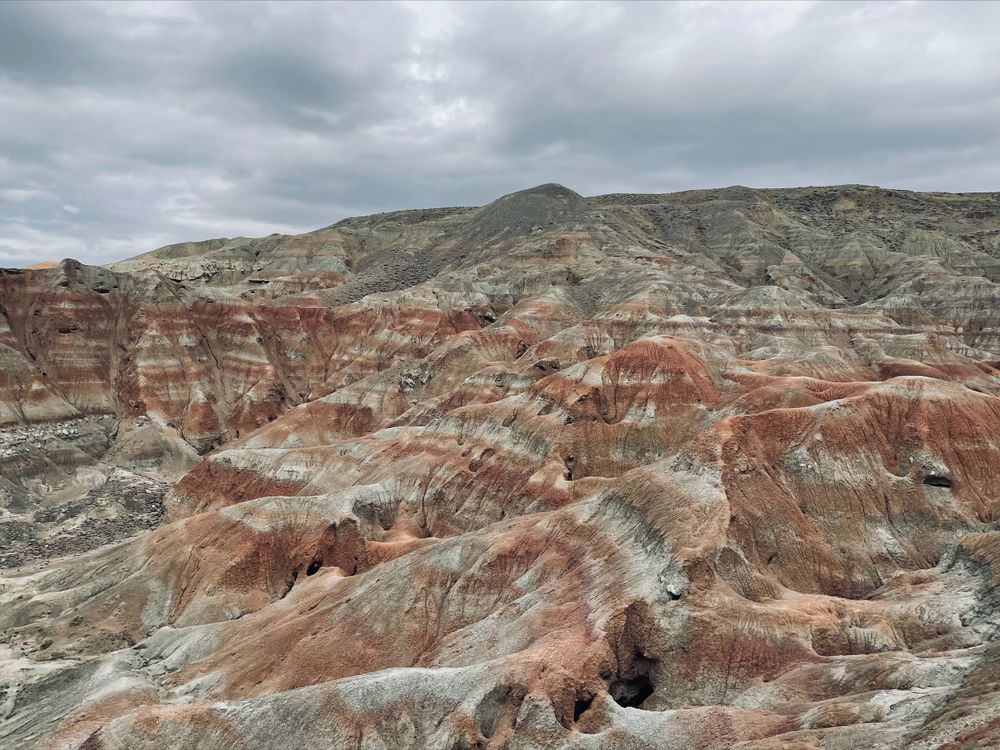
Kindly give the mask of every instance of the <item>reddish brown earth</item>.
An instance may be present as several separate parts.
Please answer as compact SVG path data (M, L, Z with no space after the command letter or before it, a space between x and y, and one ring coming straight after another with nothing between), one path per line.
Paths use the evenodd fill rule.
M304 236L188 242L101 269L67 261L51 268L0 271L0 565L0 747L91 750L146 748L739 748L761 750L998 747L1000 738L1000 194L923 194L858 187L712 191L588 198L548 184L475 208L401 212L349 220Z

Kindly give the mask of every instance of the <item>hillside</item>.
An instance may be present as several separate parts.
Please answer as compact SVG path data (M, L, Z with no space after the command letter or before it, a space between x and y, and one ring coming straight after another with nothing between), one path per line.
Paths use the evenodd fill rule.
M50 268L0 270L0 747L73 749L357 747L370 748L962 748L1000 745L1000 193L931 194L858 186L585 196L549 183L483 206L412 210L348 219L305 235L215 239L170 246L101 268L66 260Z

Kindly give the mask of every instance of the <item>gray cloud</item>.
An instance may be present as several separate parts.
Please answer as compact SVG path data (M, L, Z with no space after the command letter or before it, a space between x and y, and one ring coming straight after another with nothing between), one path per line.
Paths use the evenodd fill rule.
M481 203L529 185L556 180L586 194L625 190L656 192L737 184L756 186L857 183L916 189L964 191L1000 190L1000 5L993 3L531 3L165 4L0 2L0 265L24 264L70 256L101 263L185 239L311 230L352 214L408 207Z

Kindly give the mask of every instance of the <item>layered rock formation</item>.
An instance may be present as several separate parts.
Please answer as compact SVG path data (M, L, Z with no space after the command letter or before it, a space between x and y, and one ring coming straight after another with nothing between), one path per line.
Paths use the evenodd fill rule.
M0 529L4 542L0 745L31 748L304 747L439 748L973 748L1000 744L1000 194L918 194L857 186L584 197L547 184L476 207L400 212L349 220L309 234L174 245L103 269L75 264L0 273Z

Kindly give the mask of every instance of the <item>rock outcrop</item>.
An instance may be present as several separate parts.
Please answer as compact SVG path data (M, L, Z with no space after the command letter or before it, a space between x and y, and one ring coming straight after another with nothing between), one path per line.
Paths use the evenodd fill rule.
M582 197L560 185L545 185L476 207L399 212L348 220L307 235L225 239L171 246L103 269L66 261L51 268L0 271L0 565L0 746L73 749L335 747L410 748L986 748L1000 741L1000 194L920 194L859 186Z

